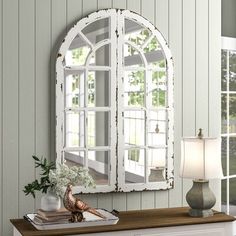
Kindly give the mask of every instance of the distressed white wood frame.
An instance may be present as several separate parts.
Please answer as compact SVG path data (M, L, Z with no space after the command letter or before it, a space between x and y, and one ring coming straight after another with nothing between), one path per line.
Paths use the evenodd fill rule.
M165 181L153 182L148 182L148 165L147 150L151 146L144 146L145 152L145 183L139 183L125 184L124 149L124 133L119 131L118 136L118 191L122 191L127 192L132 191L155 190L165 190L173 187L173 182L174 178L173 171L173 144L174 140L173 133L173 123L174 119L173 114L173 62L171 53L168 47L167 43L159 31L147 20L141 16L135 13L128 10L118 10L118 22L117 26L118 30L118 52L122 52L118 54L118 72L117 81L119 90L118 103L118 126L119 126L118 130L123 131L123 119L122 115L125 110L123 103L123 90L124 71L128 71L130 68L125 68L124 64L123 47L124 43L130 44L134 48L139 52L142 57L144 66L143 70L144 70L146 75L151 72L147 66L147 62L142 49L150 42L153 37L156 37L164 53L166 61L167 71L167 103L166 107L167 115L166 121L167 125L167 138L166 173L166 177ZM151 35L141 47L141 49L137 47L130 42L124 39L124 23L125 19L128 19L138 23L151 31ZM147 123L148 117L146 117L146 139L147 141L148 121ZM148 104L145 109L149 109ZM151 77L147 76L147 80ZM127 110L131 110L134 108L130 108Z
M93 150L110 151L110 168L109 185L99 185L94 189L89 189L79 186L75 187L74 192L80 192L90 193L99 192L126 191L159 190L157 189L165 190L173 187L173 180L174 176L173 171L174 167L173 162L174 155L173 154L173 125L174 121L173 112L173 62L171 53L166 42L161 34L150 22L139 15L128 10L112 9L108 9L95 12L82 19L76 24L70 30L63 41L59 50L56 62L56 155L58 164L64 162L64 151L84 151ZM126 18L136 22L150 30L152 34L148 41L153 37L157 37L165 56L166 61L167 87L167 97L166 106L167 116L166 120L167 126L166 173L166 177L165 181L148 183L147 170L148 166L146 157L145 183L135 184L125 184L124 149L123 116L123 112L125 109L123 105L123 90L124 68L123 45L131 42L125 42L124 37L124 20ZM110 147L93 147L95 148L81 147L65 148L64 141L64 136L65 127L64 114L66 110L64 103L64 83L65 77L69 74L75 74L80 70L85 70L85 79L89 70L93 70L110 71L111 88L110 95L110 107L94 108L86 107L87 101L85 101L85 107L69 109L71 111L84 111L86 115L88 110L97 111L110 111ZM65 54L78 33L89 46L92 52L89 55L85 66L76 66L66 67L64 62ZM110 18L110 39L103 40L94 45L90 42L86 36L82 33L82 29L91 23L103 18ZM89 60L92 55L97 49L106 44L110 44L110 66L101 66L89 65ZM145 66L144 70L146 74L150 71L147 66L147 62L144 62ZM88 160L86 157L83 165L88 166ZM144 54L143 51L137 48L141 55ZM146 124L146 135L147 137L148 128ZM85 130L85 137L87 137L86 128ZM144 146L145 150L150 147Z

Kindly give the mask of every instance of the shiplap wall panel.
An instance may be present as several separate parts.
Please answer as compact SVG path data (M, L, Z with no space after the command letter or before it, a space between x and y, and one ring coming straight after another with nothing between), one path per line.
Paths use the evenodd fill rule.
M141 209L151 209L155 208L155 192L153 191L143 191L145 192L141 192Z
M113 207L112 194L104 193L104 194L102 193L100 194L98 194L97 199L98 208L106 209L110 211L114 208Z
M183 13L183 0L176 0L174 1L169 1L169 32L168 39L174 62L174 141L174 179L174 188L169 191L169 207L174 207L182 205L183 194L182 191L182 180L179 176L180 157L181 153L180 146L180 137L182 137L182 123L183 119L182 115L183 101L182 93L183 81Z
M127 9L131 10L132 11L136 12L140 14L141 6L141 0L126 0L127 2Z
M183 98L183 136L194 136L196 133L196 85L196 29L196 0L183 0L183 86L182 90ZM187 205L185 198L186 192L191 188L192 182L191 180L183 179L183 199L184 205Z
M156 0L158 1L154 2L154 23L155 25L162 34L167 42L168 42L168 38L169 36L168 34L169 30L169 24L168 26L169 18L168 12L169 6L169 1L165 0ZM156 192L154 197L155 199L155 208L159 208L168 207L169 191L160 191Z
M0 235L4 234L3 233L2 221L3 217L3 210L2 212L3 206L3 163L3 134L2 136L3 128L3 118L2 120L3 112L3 88L3 70L2 66L3 58L3 43L2 45L3 39L2 29L3 23L3 18L4 17L0 17ZM3 16L3 0L0 0L0 12L1 16Z
M85 194L83 195L79 195L80 198L91 206L95 208L98 208L98 202L97 197L98 196L89 194Z
M161 33L167 42L168 42L169 35L169 0L156 0L155 7L155 25L157 28Z
M196 23L196 10L195 6L196 0L183 0L183 91L182 89L183 97L183 135L186 136L196 135L196 113L195 115L196 107L196 87L195 89L196 80L196 27L195 29Z
M112 208L117 210L120 211L124 211L128 208L127 207L126 201L127 193L113 193L112 202L113 200L112 204Z
M155 191L154 202L154 207L157 208L168 208L169 206L169 191L164 190L162 191ZM181 204L177 205L180 206L181 206Z
M83 16L85 16L92 12L97 10L98 4L97 0L88 0L90 1L86 0L83 0Z
M217 36L221 34L221 20L219 16L221 13L221 0L209 0L209 102L209 126L208 128L210 136L215 137L219 136L220 132L221 112L219 108L221 103L221 71L221 38ZM221 185L217 184L217 180L210 180L210 186L213 191L217 197L216 202L216 209L220 211L221 203Z
M2 209L3 215L2 223L3 235L12 235L12 229L8 230L9 226L9 219L18 216L19 210L19 172L18 168L19 162L19 134L18 130L19 120L19 116L18 97L19 99L18 74L19 70L18 65L18 44L19 40L18 23L19 18L18 11L18 2L11 0L4 0L3 3L3 45L3 62L2 60L3 68L3 94L2 92L3 100L2 114L3 124L2 134L3 142L3 171L2 173L3 177L2 181L3 189L2 197L3 205Z
M3 4L3 24L0 19L0 45L2 35L3 43L3 53L0 62L0 72L3 68L3 77L0 75L4 82L0 86L2 106L0 113L2 147L0 166L2 173L0 177L0 192L2 199L0 206L0 229L0 234L6 236L11 235L11 229L8 218L13 217L21 216L27 207L31 208L33 199L25 198L22 193L18 194L25 182L30 182L32 176L27 180L27 171L33 164L31 157L33 153L53 159L54 147L53 142L54 122L54 96L53 85L54 81L53 60L60 42L64 37L67 30L83 16L102 8L125 8L142 14L156 25L169 43L174 60L174 70L175 134L175 180L174 189L167 191L133 192L127 193L89 194L79 196L94 207L103 207L107 209L128 210L147 208L155 208L181 206L185 200L185 193L191 186L191 182L182 184L182 179L178 177L180 158L180 140L181 136L195 135L197 122L208 129L210 134L219 134L220 124L220 58L220 15L221 5L220 0L209 0L209 8L205 9L207 0L196 8L195 0L98 0L45 0L41 1L19 0L20 9L16 0L0 0ZM200 78L201 69L199 68L201 61L196 56L196 46L208 47L208 42L197 39L200 34L209 39L209 50L205 52L209 65L208 69L209 77L207 81ZM207 86L208 90L203 92L207 100L208 113L202 117L196 114L196 110L200 110L200 100L194 91L200 92L201 86ZM218 207L220 204L220 187L219 182L212 182L211 185L216 193ZM203 19L196 18L195 12L200 15L201 6L204 13ZM20 29L18 41L18 10L20 14L19 23ZM26 68L27 60L30 64L35 63L31 68ZM40 196L35 201L36 207L39 207ZM35 35L32 35L32 24L36 24L34 30ZM200 20L204 24L204 29L200 29ZM9 200L16 202L16 207L10 204ZM29 127L33 128L24 133L24 128ZM29 199L31 207L25 204ZM1 25L3 25L3 36L1 32ZM28 90L34 85L33 91ZM207 26L210 32L205 32ZM24 53L24 47L29 46ZM18 44L20 53L18 58ZM34 170L30 170L31 176ZM32 142L35 146L33 151ZM204 116L208 117L206 122ZM34 102L35 107L31 107Z
M208 36L208 0L197 0L196 3L196 61L196 99L196 130L202 127L204 136L208 136L208 122L208 82L209 84L208 77L208 43L209 45Z
M51 151L50 140L50 115L51 117L50 108L50 69L51 47L51 0L45 0L43 1L36 1L36 19L35 25L36 29L35 50L36 51L35 66L36 92L35 90L36 104L35 110L36 134L35 140L36 142L36 149L35 153L40 157L42 156L51 159L50 155ZM40 201L41 195L40 193L36 195L36 208L40 208ZM36 176L39 177L39 170L36 171Z
M141 0L141 10L140 14L150 21L153 25L155 22L155 0ZM153 7L150 7L151 6Z
M34 117L35 97L35 82L34 78L35 70L35 49L34 45L35 35L35 22L34 11L32 11L35 5L34 1L28 0L20 0L19 3L19 204L19 215L21 216L29 212L34 212L35 202L31 195L26 197L23 191L24 186L28 184L29 182L34 180L35 176L34 164L31 157L35 150L35 121Z
M126 9L126 0L121 0L117 1L113 0L112 3L112 7L115 8Z
M127 197L126 201L127 203L126 202L127 206L127 210L130 210L141 209L141 193L137 192L130 192L132 193L127 193Z
M2 135L3 141L3 157L2 186L3 184L2 194L3 208L2 206L3 217L2 221L3 235L12 235L12 228L7 233L7 229L9 226L9 220L11 217L18 216L19 210L19 171L18 167L19 161L19 131L18 133L19 118L18 97L19 99L18 74L19 70L18 65L18 44L19 40L18 23L19 18L18 11L18 1L17 3L13 0L4 0L3 3L3 43L3 59L2 63L3 67L3 91L2 95L3 101L2 113L3 125Z
M112 0L98 0L98 9L105 9L113 7L112 6Z
M67 14L66 12L67 18L67 26L68 28L73 25L80 19L81 19L83 12L82 4L82 0L68 0L67 3Z

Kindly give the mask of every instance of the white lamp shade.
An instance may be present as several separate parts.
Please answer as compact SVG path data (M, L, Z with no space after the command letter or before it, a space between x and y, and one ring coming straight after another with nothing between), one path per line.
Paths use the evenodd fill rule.
M150 149L149 152L148 161L149 159L149 166L152 167L165 167L166 165L166 150L164 149Z
M222 178L223 176L221 162L221 150L220 139L212 138L198 138L184 138L181 142L181 157L180 176L185 178L198 179L211 179Z

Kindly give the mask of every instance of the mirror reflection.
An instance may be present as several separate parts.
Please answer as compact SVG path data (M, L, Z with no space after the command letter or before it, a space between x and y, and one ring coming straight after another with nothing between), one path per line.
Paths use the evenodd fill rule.
M169 188L173 179L172 172L168 168L172 154L168 150L168 145L172 145L173 141L170 124L172 109L170 89L172 69L172 65L170 53L162 36L146 20L132 12L109 9L105 11L99 11L80 21L72 28L65 40L71 40L63 54L63 59L59 58L58 81L63 85L57 91L62 92L56 96L63 98L59 102L57 114L58 123L57 138L61 144L56 153L62 153L62 157L69 165L86 166L94 179L98 190L102 192L118 190L127 191L148 189Z

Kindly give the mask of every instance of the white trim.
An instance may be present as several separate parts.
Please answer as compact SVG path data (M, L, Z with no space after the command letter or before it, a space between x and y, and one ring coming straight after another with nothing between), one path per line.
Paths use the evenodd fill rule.
M236 38L226 37L221 37L221 49L226 50L234 50L235 52L236 48Z

